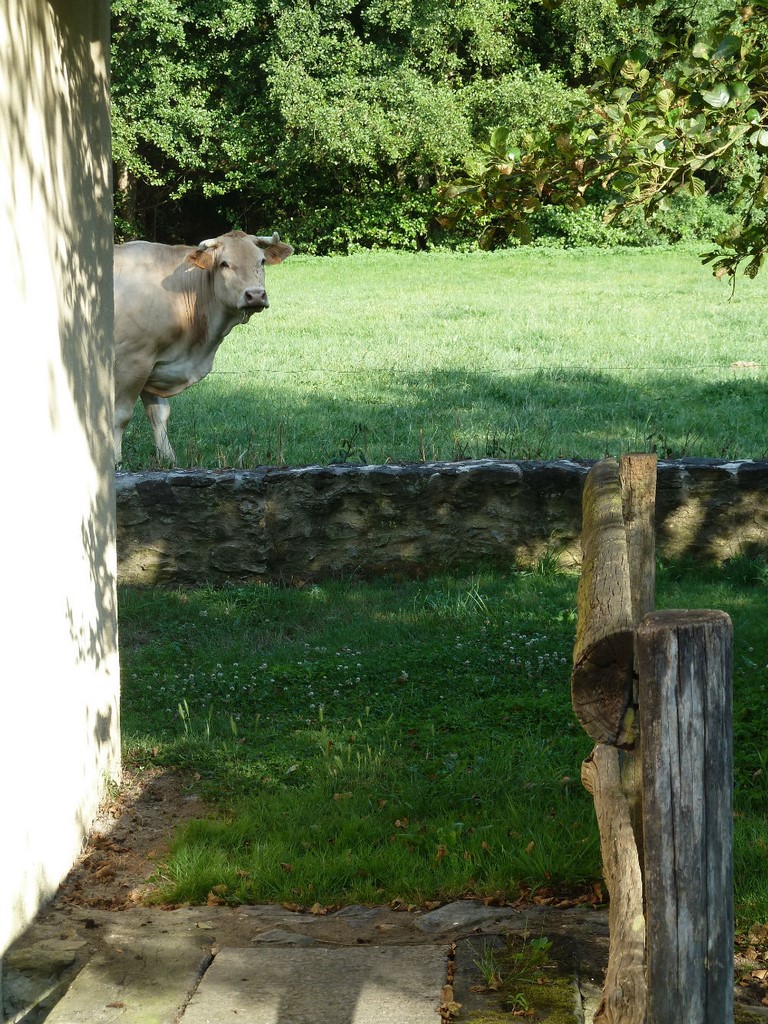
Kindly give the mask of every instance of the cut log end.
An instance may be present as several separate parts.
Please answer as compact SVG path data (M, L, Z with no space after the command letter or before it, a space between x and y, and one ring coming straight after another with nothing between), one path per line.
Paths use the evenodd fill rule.
M628 712L632 710L633 694L634 633L629 628L603 638L588 649L581 652L573 668L571 684L573 710L583 728L595 742L625 747L634 745L634 732L627 720Z

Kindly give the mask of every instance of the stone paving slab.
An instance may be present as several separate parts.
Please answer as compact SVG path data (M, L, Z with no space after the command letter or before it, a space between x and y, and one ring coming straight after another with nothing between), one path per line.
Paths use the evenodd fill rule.
M326 948L278 948L265 946L249 949L224 949L216 956L181 1019L181 1024L222 1024L236 1020L240 1024L368 1024L436 1024L442 989L447 977L447 949L438 946Z
M115 914L115 921L105 941L106 947L89 960L45 1019L46 1024L112 1024L119 1020L121 1024L175 1024L211 961L211 951L199 937L189 932L159 928L136 929Z

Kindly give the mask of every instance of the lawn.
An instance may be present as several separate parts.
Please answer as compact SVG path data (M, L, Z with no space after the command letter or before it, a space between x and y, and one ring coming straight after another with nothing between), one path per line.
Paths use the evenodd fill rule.
M599 849L591 801L579 782L580 763L592 747L570 709L569 672L575 622L575 577L544 563L535 571L437 577L423 582L331 583L292 590L271 585L215 591L123 590L120 598L124 744L129 762L177 765L197 773L201 789L218 805L219 817L183 828L160 871L167 901L204 903L211 893L224 902L281 901L305 906L400 901L411 905L465 895L511 899L530 891L580 895L601 877ZM737 913L741 925L768 918L768 794L764 713L768 667L768 573L764 564L738 559L725 568L661 567L659 574L659 607L718 607L730 613L735 624L736 838Z
M348 257L294 257L267 272L271 307L226 338L209 377L173 400L170 435L182 466L302 465L355 459L373 463L481 457L535 458L566 457L598 458L631 450L657 450L661 456L764 457L768 451L766 395L768 276L739 280L735 295L699 263L695 250L547 250L528 248L495 253L363 253ZM148 426L139 410L124 437L124 469L151 467L153 452Z
M511 900L522 892L589 893L602 872L592 804L579 782L580 764L592 746L571 711L569 683L577 579L545 561L534 570L439 576L426 581L332 582L292 589L269 585L218 590L121 590L120 609L124 743L128 761L188 767L219 811L216 818L184 828L160 871L167 901L281 901L305 906L442 900L466 894ZM211 467L483 457L598 457L651 449L663 456L766 457L767 275L739 282L733 297L688 250L567 252L527 249L491 254L368 253L344 258L293 258L267 275L272 308L229 336L209 377L173 400L170 434L182 465ZM768 773L764 712L768 674L768 572L764 563L737 559L722 568L659 567L658 606L723 608L735 625L736 895L739 924L768 920ZM125 436L125 469L152 465L150 432L138 414Z

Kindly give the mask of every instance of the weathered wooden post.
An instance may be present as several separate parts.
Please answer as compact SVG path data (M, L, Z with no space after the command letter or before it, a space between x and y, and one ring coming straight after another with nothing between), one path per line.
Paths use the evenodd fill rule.
M729 1024L733 1019L733 895L732 803L733 769L732 710L732 628L730 618L722 611L663 611L646 616L637 633L640 692L640 729L644 784L643 799L648 998L647 1024L689 1021L696 1024Z
M590 472L584 486L582 530L582 568L578 594L578 616L572 680L572 703L578 719L598 745L582 767L582 780L594 800L609 900L610 949L608 967L601 1003L594 1024L644 1024L646 1015L645 936L642 873L642 798L640 764L636 750L638 730L634 643L636 628L644 614L652 609L655 597L655 523L656 456L631 455L618 462L611 459L598 462Z
M655 554L654 531L656 457L639 455L597 463L587 477L583 497L582 562L572 684L573 711L597 745L582 767L582 782L594 797L609 904L610 945L608 967L596 1024L732 1024L733 994L731 624L724 612L655 612Z

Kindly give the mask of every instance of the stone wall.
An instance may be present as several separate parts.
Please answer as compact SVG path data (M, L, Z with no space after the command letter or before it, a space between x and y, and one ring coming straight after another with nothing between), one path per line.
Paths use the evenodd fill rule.
M473 462L366 466L351 465L296 468L263 468L251 471L158 471L117 475L119 581L128 584L198 585L275 580L300 581L333 577L370 577L380 573L424 575L452 567L484 563L525 565L550 552L571 563L579 558L582 483L591 463L482 460ZM659 462L657 501L657 537L661 555L719 561L740 553L751 554L768 551L768 462L729 463L711 460Z

